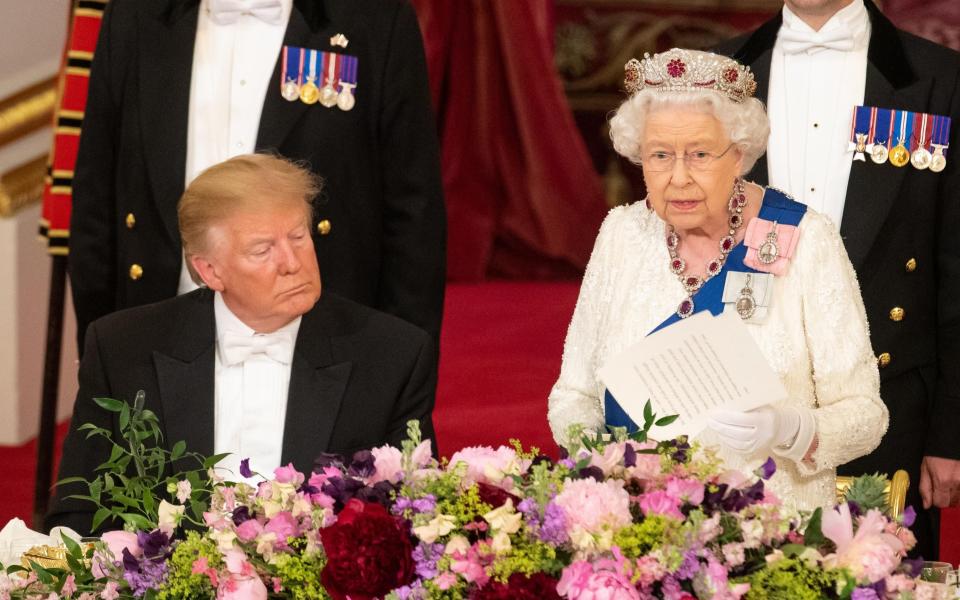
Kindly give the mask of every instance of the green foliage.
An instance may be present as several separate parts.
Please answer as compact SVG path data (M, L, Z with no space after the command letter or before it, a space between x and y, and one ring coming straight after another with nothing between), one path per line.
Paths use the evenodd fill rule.
M196 532L191 531L176 547L168 564L169 571L165 582L158 595L158 600L200 600L216 597L216 590L205 574L193 574L193 565L196 559L202 557L206 558L209 567L216 569L222 566L222 558L214 542Z
M111 431L88 423L81 426L77 430L87 432L87 439L101 437L111 446L109 458L95 469L96 477L89 481L77 476L59 481L58 485L81 482L87 484L88 494L76 494L69 497L89 501L97 506L91 529L96 530L104 524L122 522L128 530L152 530L158 522L159 498L166 496L170 502L180 504L174 499L177 482L185 480L191 483L192 492L186 503L186 519L198 525L203 525L203 513L207 507L205 500L210 494L206 472L226 455L207 457L187 451L184 441L178 441L169 451L162 447L162 434L158 417L151 411L144 408L145 396L142 390L137 393L133 406L115 399L95 398L95 402L103 409L117 415L120 427L120 440L114 440ZM174 462L196 466L183 472L170 474L168 470Z
M836 572L809 566L801 560L788 558L775 562L742 580L749 582L751 587L744 599L749 600L818 600L822 598L836 597L836 591L840 575Z
M513 573L520 573L529 576L539 572L545 572L552 575L558 575L563 568L563 563L557 557L556 549L543 542L536 541L529 543L522 542L513 545L507 554L497 558L492 567L493 578L504 583Z
M886 491L887 481L878 474L856 477L848 489L845 497L847 501L855 503L865 512L875 508L889 514L888 496Z
M330 598L321 583L320 578L325 562L322 554L298 555L281 554L277 555L272 566L277 575L283 583L283 592L286 597L296 600L326 600Z
M614 536L613 542L621 551L626 558L634 559L639 558L654 549L659 547L663 544L667 530L667 518L657 515L646 517L642 522L632 524L618 531Z
M641 443L646 442L649 438L649 433L653 427L664 427L670 425L678 419L679 415L671 415L658 418L657 414L653 410L651 403L648 399L644 406L643 421L636 432L630 433L623 427L607 427L607 431L592 432L584 430L583 426L578 424L572 425L567 432L567 438L570 442L569 453L573 457L581 448L588 450L601 449L611 441L623 441L628 439ZM653 453L654 451L643 451Z

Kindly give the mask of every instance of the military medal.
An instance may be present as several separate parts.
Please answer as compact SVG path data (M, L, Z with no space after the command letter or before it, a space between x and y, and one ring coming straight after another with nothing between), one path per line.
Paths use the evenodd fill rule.
M342 61L339 84L341 88L337 99L337 107L344 111L349 111L354 107L355 103L354 89L357 85L357 69L358 61L357 57L348 55L342 55Z
M747 274L746 280L744 285L740 292L735 304L735 309L742 319L746 320L752 317L756 311L757 306L751 286L752 274Z
M885 109L878 109L877 114L877 119L874 127L875 131L875 136L880 132L885 132L886 136L884 140L880 140L875 137L871 152L871 160L877 164L882 164L887 161L889 153L889 144L893 137L894 118L893 120L894 111Z
M910 111L897 111L900 118L900 125L898 135L898 144L889 152L889 159L890 163L897 167L904 167L910 160L910 153L904 145L909 134L908 130Z
M851 125L851 132L848 150L854 152L853 160L865 161L865 151L867 151L867 144L872 142L872 121L871 119L874 115L872 108L864 106L857 106L854 111L853 118Z
M912 152L910 160L915 169L924 170L930 166L932 156L926 147L928 141L926 136L931 115L921 113L916 115L916 120L920 121L920 135L917 148Z
M776 228L778 223L775 220L772 225L771 231L767 233L766 240L760 246L757 253L758 259L762 264L767 265L774 263L780 255L780 249L778 243L778 238Z
M307 80L300 88L300 92L299 96L302 102L309 105L315 104L319 98L319 91L315 83L317 76L316 66L317 50L309 50L309 70L306 78Z
M300 99L300 82L302 81L303 61L303 52L301 48L285 46L283 48L284 82L281 87L281 94L284 99L292 102Z
M951 118L938 115L934 117L934 122L931 146L934 150L929 169L933 172L938 173L944 170L946 165L946 161L945 152L948 147Z
M325 108L330 108L337 104L338 94L334 87L334 83L337 79L338 54L325 52L323 54L323 60L325 76L325 84L320 90L319 101Z

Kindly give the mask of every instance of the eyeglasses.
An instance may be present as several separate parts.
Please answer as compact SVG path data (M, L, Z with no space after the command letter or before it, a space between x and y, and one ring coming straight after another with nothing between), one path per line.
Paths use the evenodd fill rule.
M716 161L724 156L735 144L731 143L724 151L718 154L705 151L695 151L688 153L684 153L681 157L687 169L694 171L711 171L716 165ZM654 151L644 156L641 161L643 166L651 172L664 172L673 170L677 157L675 153L660 151Z

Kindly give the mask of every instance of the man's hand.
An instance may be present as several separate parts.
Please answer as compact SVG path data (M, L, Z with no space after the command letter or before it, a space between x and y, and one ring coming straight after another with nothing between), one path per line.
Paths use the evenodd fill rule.
M941 508L960 505L960 460L951 459L932 456L924 456L921 468L919 487L924 508L928 508L932 505Z

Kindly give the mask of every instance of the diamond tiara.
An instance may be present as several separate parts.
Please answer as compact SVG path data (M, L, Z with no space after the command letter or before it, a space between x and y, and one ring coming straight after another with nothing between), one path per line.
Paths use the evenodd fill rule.
M632 59L625 64L625 87L628 93L632 95L644 89L676 92L702 90L714 90L739 103L754 95L757 85L750 69L727 57L711 53L675 48L652 56L646 52L642 60Z

